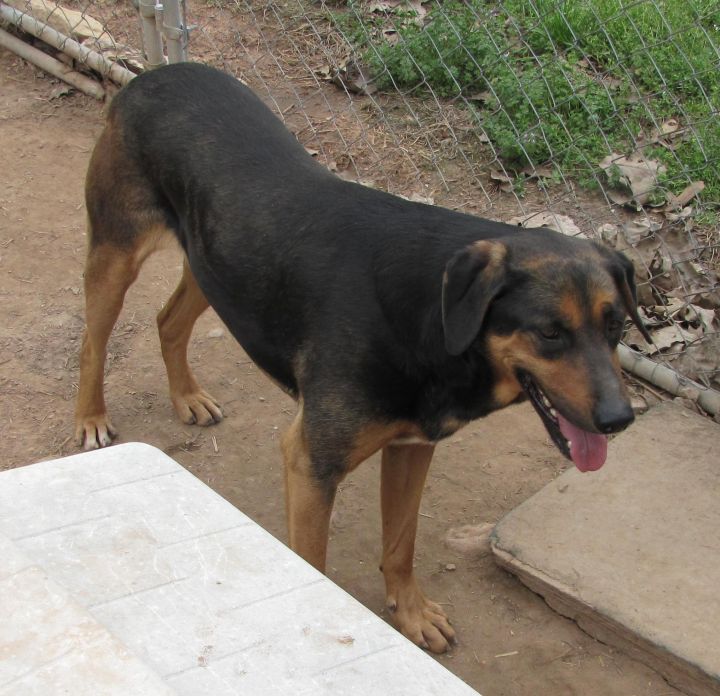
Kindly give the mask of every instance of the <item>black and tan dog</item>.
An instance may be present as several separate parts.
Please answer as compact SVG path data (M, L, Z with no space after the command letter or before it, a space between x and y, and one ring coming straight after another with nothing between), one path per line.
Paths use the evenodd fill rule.
M85 275L87 329L83 340L76 438L88 448L108 446L115 435L103 399L105 347L127 291L145 258L167 238L176 238L186 255L182 280L157 319L173 404L183 422L207 425L223 418L219 405L197 382L187 364L186 350L195 319L211 304L254 362L299 403L297 416L283 439L290 546L318 569L324 570L329 520L337 485L345 475L375 452L382 450L383 570L389 605L400 631L419 644L440 653L455 637L444 611L420 592L412 568L417 516L424 482L435 444L468 422L528 395L556 444L581 470L596 469L605 461L606 435L623 429L634 419L621 378L615 350L627 312L638 322L632 267L624 257L585 240L572 239L547 230L524 230L439 208L411 202L337 178L314 161L253 93L232 77L200 65L178 64L139 76L116 97L92 157L87 179L89 250Z

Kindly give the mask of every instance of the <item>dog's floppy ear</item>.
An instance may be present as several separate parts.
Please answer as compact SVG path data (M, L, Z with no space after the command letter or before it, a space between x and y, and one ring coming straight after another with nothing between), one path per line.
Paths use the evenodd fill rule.
M631 261L622 253L597 245L610 261L610 272L618 289L627 313L642 335L649 344L653 343L652 338L639 315L637 307L637 296L634 267Z
M446 265L442 290L442 318L446 350L452 355L459 355L467 349L480 331L487 310L492 300L502 288L506 275L505 258L508 250L502 243L494 241L478 241L456 253Z

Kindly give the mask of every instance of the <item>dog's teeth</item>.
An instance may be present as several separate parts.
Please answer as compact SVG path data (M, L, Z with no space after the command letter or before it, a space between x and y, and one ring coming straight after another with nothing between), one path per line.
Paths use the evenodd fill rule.
M572 446L572 441L570 440L568 440L567 443L568 448L571 448Z
M555 418L557 418L557 413L556 409L551 407L550 410L550 414Z

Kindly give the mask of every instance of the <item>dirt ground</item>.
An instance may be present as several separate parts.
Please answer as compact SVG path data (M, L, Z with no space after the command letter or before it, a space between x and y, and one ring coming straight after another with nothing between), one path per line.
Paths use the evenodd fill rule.
M53 96L59 84L0 49L0 294L3 300L0 327L0 395L2 450L0 469L73 453L73 401L77 388L78 349L83 325L82 273L85 249L83 179L91 149L102 123L101 105L81 95ZM459 634L459 646L438 660L486 696L669 696L680 694L650 669L586 635L496 565L481 548L462 554L447 547L443 539L459 527L496 521L559 474L566 467L530 408L520 405L468 427L437 449L422 507L416 565L428 595L445 605ZM150 260L131 290L109 347L106 393L113 421L120 431L120 441L144 441L161 449L282 540L285 536L279 435L292 419L295 404L260 374L210 311L199 320L191 347L191 364L204 386L222 402L227 418L212 429L185 426L176 419L168 400L154 317L178 280L181 260L176 252L162 252ZM328 574L336 582L384 619L383 583L378 567L380 540L378 460L374 457L343 484L333 519Z

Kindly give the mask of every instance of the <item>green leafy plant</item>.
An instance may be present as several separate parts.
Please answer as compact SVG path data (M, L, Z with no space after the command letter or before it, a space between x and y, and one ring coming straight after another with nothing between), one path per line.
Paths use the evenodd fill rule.
M715 0L640 0L631 4L624 0L505 0L499 5L481 0L450 1L433 5L425 21L418 21L412 11L401 5L383 15L365 13L361 5L351 3L345 13L338 13L333 20L358 49L372 69L378 88L418 92L431 89L438 97L458 99L481 91L485 96L481 108L472 103L493 146L506 163L517 168L552 161L565 173L590 188L606 178L597 167L600 160L613 151L627 154L637 147L637 141L652 134L666 119L680 120L683 132L669 147L654 146L649 138L645 152L662 161L667 171L657 191L682 189L690 179L704 179L706 197L720 201L720 4ZM395 40L386 40L389 25Z

